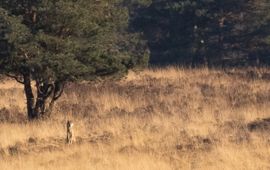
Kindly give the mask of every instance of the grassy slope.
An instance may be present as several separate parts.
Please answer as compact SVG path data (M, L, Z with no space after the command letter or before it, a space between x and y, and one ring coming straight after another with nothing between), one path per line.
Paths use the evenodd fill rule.
M32 123L27 123L24 118L25 109L23 91L21 86L10 81L6 81L0 85L0 122L0 169L25 169L29 170L44 169L133 169L158 169L162 170L173 169L270 169L270 122L261 120L270 117L270 73L266 69L259 70L218 71L210 71L206 69L191 70L174 68L146 70L139 74L130 73L126 80L117 83L69 85L62 98L58 101L54 114L50 120ZM76 142L70 146L65 145L65 123L67 119L71 119L75 122ZM259 122L250 129L248 125L255 121Z

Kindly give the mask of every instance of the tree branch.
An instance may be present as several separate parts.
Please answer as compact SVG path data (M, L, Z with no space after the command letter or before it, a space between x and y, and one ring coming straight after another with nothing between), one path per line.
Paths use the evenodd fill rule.
M46 89L46 94L44 94L45 99L47 99L50 95L51 97L51 95L54 90L54 85L52 84L47 84L49 85L45 85L47 86Z
M54 101L58 99L62 94L64 90L64 82L63 84L57 83L57 85L55 87L54 96L53 94L53 99Z
M24 84L24 82L23 78L13 75L6 73L5 75L16 80L18 83Z

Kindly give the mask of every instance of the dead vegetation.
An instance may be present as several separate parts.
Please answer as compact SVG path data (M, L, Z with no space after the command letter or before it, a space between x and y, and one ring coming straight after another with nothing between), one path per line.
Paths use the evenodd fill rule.
M120 82L69 84L62 97L58 102L51 118L37 122L26 122L25 117L25 103L22 88L8 79L0 85L1 98L0 103L0 169L135 169L223 169L270 169L270 93L269 78L270 72L266 69L229 70L225 71L202 69L193 70L169 67L171 68L146 70L140 73L130 73L126 79ZM75 126L76 141L71 145L65 145L65 139L66 131L65 126L68 119L73 119Z

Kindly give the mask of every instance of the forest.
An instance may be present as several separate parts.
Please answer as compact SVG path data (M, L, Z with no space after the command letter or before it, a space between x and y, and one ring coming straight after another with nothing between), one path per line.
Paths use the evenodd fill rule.
M132 4L128 3L131 14L131 18L130 27L136 31L142 32L147 42L147 46L150 51L150 63L159 65L170 64L177 64L194 67L203 65L209 67L226 67L230 66L237 67L269 65L269 1L265 0L241 0L237 1L233 0L155 0L157 1L137 2Z
M6 57L8 53L20 53L26 50L29 56L48 56L52 57L56 55L65 54L62 58L73 58L69 55L79 55L80 60L93 63L93 68L98 68L98 74L105 74L121 67L146 66L149 60L150 65L178 65L195 67L200 66L217 67L238 66L262 66L269 65L269 47L270 39L269 35L270 3L266 0L179 0L103 0L76 0L72 1L60 0L2 0L0 5L1 9L1 54ZM112 63L109 66L103 63ZM38 50L39 54L35 54Z

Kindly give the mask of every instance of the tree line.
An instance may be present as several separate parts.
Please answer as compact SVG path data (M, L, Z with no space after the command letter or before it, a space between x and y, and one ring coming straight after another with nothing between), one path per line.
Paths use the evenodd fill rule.
M28 118L31 120L42 117L49 116L56 100L60 97L67 82L85 80L93 80L107 78L117 79L125 75L128 69L142 68L148 65L160 65L173 64L196 67L201 66L215 67L224 66L243 66L252 65L257 66L270 64L269 50L270 36L270 21L270 3L266 0L155 0L28 0L1 0L0 5L0 74L10 77L23 84L27 103Z
M168 64L180 64L190 66L198 66L202 65L210 67L223 66L246 66L250 65L255 66L266 65L270 64L269 48L270 38L270 21L270 2L266 0L173 0L127 0L126 2L131 12L131 26L133 30L143 32L144 36L148 43L148 46L151 52L150 63L159 65Z

